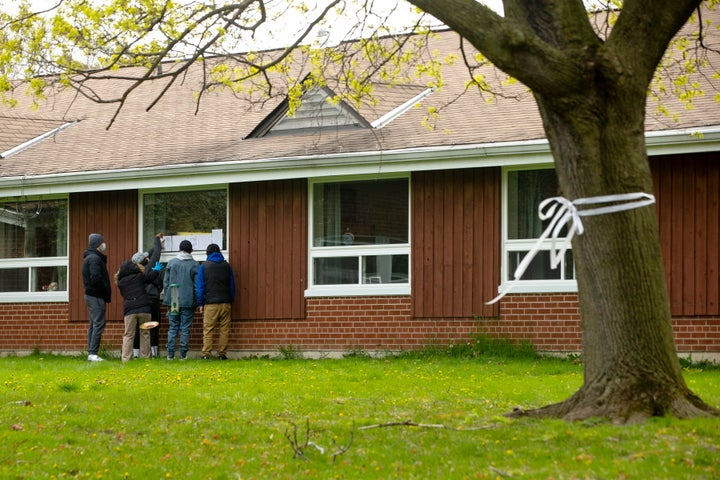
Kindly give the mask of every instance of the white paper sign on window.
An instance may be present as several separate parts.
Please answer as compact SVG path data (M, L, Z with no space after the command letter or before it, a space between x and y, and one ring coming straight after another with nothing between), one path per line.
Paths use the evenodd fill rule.
M222 251L224 249L223 242L223 229L214 229L209 233L181 232L176 235L169 235L165 236L165 244L164 246L166 251L179 251L179 245L183 240L187 240L191 242L194 251L205 250L209 244L213 243L217 244Z

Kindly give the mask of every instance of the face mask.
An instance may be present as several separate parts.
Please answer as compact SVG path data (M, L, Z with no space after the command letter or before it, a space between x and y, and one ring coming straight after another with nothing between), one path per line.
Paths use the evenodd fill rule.
M103 242L100 246L100 250L101 252L105 252L107 248L107 247L106 243Z

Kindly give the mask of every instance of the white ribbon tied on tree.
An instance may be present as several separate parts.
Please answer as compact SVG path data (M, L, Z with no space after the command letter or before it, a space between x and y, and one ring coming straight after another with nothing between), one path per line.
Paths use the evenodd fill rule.
M571 201L563 197L552 197L544 200L539 204L538 211L539 218L544 221L550 219L549 223L533 247L525 256L516 269L513 275L514 279L507 283L498 296L486 303L491 305L503 298L515 285L520 279L547 239L551 239L550 258L551 269L556 269L570 247L572 239L576 233L582 236L584 228L581 217L613 213L642 207L656 203L653 195L642 192L598 196L578 199ZM577 206L602 205L611 204L579 210ZM561 237L561 232L567 226L567 231L565 235Z

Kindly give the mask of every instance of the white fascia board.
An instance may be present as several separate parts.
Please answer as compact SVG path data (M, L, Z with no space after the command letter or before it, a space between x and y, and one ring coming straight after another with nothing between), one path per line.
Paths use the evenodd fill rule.
M648 155L653 156L657 155L680 154L695 153L720 150L720 126L709 126L708 127L681 129L669 131L655 131L646 133L646 143Z
M32 176L0 178L0 196L60 194L77 192L184 187L254 181L326 177L331 176L410 172L485 167L553 164L553 160L547 139L539 139L517 142L503 142L456 146L449 146L297 157L281 157L256 160L214 162L157 167ZM720 150L720 126L647 133L646 140L649 155L692 153Z

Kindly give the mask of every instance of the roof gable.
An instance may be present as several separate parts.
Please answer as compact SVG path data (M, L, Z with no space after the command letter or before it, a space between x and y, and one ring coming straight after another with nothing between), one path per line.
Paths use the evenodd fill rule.
M335 101L336 95L329 87L314 87L302 94L299 107L294 112L290 112L290 101L288 97L276 107L246 138L256 138L287 133L297 133L303 131L316 131L324 129L355 128L371 128L371 124L358 112L343 101Z

